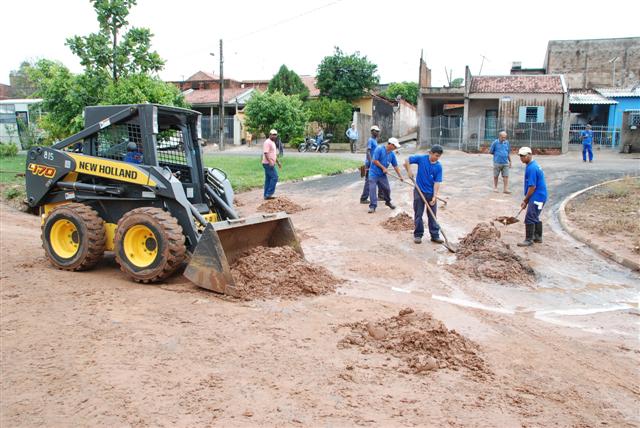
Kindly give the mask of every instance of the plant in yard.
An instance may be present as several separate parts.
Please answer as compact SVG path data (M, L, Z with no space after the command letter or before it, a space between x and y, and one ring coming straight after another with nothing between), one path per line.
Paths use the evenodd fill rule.
M75 36L67 39L67 44L78 57L85 71L81 74L73 74L61 63L43 59L28 69L28 79L35 84L37 89L34 95L43 99L42 108L46 113L38 123L48 134L46 142L51 143L83 129L82 114L85 106L150 102L181 106L186 106L183 97L173 85L162 81L153 75L162 69L164 62L156 52L151 50L151 33L149 29L132 27L127 29L128 23L127 19L130 8L136 4L136 0L91 0L99 23L99 32L85 36Z
M12 143L8 143L6 144L0 144L0 157L11 157L16 156L18 152L18 148L16 144Z
M268 90L270 92L274 92L278 91L283 93L286 95L297 95L303 100L307 99L309 95L309 90L295 71L289 69L283 64L274 76L269 83Z
M396 82L389 84L388 88L380 94L386 97L391 99L395 99L399 95L405 100L413 105L417 105L417 99L419 91L418 83L414 82L403 82Z
M326 98L319 98L321 99L311 100L305 104L309 112L309 120L314 121L324 128L325 132L332 132L337 139L343 136L345 130L349 125L352 119L352 108L351 104L345 101Z
M244 110L246 117L245 124L251 133L258 134L268 135L270 129L276 129L281 139L285 144L303 136L308 114L298 96L288 96L280 92L267 92L263 93L256 93L247 103Z
M377 66L369 61L366 56L361 56L359 52L349 55L344 54L339 47L335 47L334 55L323 58L317 69L317 80L316 85L320 91L320 96L336 99L341 99L350 102L365 95L369 91L375 89L379 82L379 78L376 74L377 70Z

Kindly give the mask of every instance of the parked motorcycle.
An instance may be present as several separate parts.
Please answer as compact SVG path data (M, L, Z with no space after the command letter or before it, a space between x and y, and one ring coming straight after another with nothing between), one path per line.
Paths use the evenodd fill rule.
M314 137L306 137L304 142L300 143L298 147L298 152L314 152L327 153L330 148L330 143L333 135L329 133L330 134L326 134L326 137L319 145Z

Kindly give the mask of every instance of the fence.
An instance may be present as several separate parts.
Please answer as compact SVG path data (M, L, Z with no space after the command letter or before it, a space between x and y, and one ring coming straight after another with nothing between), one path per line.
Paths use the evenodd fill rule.
M620 140L620 129L607 127L608 126L592 126L593 138L592 144L594 145L614 147L618 145ZM586 125L582 124L572 124L570 126L569 145L581 145L582 143L580 136L581 131L586 130Z
M209 141L218 142L219 140L219 116L213 116L213 136L211 130L211 116L202 116L201 126L202 128L202 138ZM225 142L232 144L234 135L234 116L224 116L224 128Z
M513 120L499 120L495 118L475 117L468 120L465 126L462 116L438 116L427 118L426 125L421 131L421 143L430 146L436 144L471 152L483 151L496 139L500 131L506 131L512 147L528 146L533 148L560 149L562 145L562 136L563 130L561 121L557 124L549 123L523 123Z

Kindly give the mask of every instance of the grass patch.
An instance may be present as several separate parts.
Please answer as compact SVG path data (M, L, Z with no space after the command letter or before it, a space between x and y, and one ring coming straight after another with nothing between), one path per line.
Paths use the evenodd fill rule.
M583 230L595 235L601 235L614 236L619 239L619 245L627 247L635 253L640 253L640 179L626 176L624 179L605 185L584 193L576 198L567 205L567 213L569 218L577 224Z
M261 164L260 156L207 155L203 158L205 166L218 168L226 172L235 191L242 191L262 187L264 183L264 170ZM318 174L327 175L337 174L351 168L356 168L362 163L358 161L327 156L308 156L299 157L285 157L281 159L283 169L279 170L279 182L300 180L304 177Z
M18 156L4 157L0 158L0 183L5 184L24 184L24 175L16 177L16 174L24 174L26 167L26 155L16 155Z
M228 175L235 191L241 191L261 187L264 182L264 173L259 156L207 155L203 158L205 166L218 168L224 170ZM361 165L359 161L327 156L306 156L302 157L286 157L282 159L283 169L279 173L281 182L298 180L304 177L318 174L329 175L340 173L347 169L355 168ZM24 175L16 176L16 174L24 174L26 158L25 154L16 156L0 158L0 182L3 186L3 191L11 194L3 194L4 199L10 199L18 197L14 185L24 186Z

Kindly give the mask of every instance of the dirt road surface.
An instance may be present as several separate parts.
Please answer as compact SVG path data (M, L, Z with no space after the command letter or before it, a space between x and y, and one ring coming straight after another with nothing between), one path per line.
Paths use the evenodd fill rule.
M276 195L284 195L306 209L292 215L307 259L345 280L334 294L290 300L236 301L198 289L179 275L158 286L130 283L118 269L111 254L91 272L70 273L53 269L45 260L40 244L39 219L3 206L0 225L1 369L0 425L16 427L47 426L551 426L640 426L638 367L639 276L604 259L563 233L556 220L557 206L567 194L597 182L638 171L638 160L600 153L597 162L586 167L574 152L563 156L538 158L547 176L551 198L542 215L545 225L544 243L523 250L514 244L523 238L523 225L500 226L502 237L537 272L534 285L497 284L460 277L444 268L456 258L439 244L413 244L412 231L394 232L382 228L381 221L402 211L411 214L411 189L392 181L392 198L399 208L393 212L382 205L373 216L357 201L363 182L354 174L279 186ZM464 367L408 373L398 369L404 363L391 354L337 345L350 334L349 323L372 323L393 317L406 307L428 314L470 342L490 375L477 377ZM447 208L439 211L439 220L454 242L466 235L477 223L517 212L524 168L514 163L511 195L492 193L490 157L448 151L443 155L444 175L443 195L450 197ZM244 215L255 213L261 201L259 190L239 195Z

